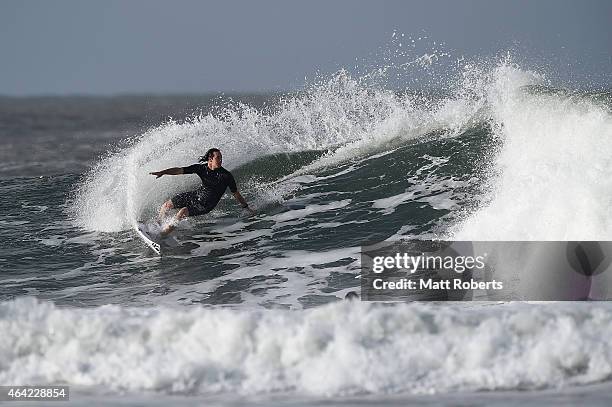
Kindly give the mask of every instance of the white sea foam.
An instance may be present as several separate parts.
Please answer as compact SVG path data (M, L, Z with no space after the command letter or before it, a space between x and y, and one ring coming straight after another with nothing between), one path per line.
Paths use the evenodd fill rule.
M391 307L357 302L342 302L304 311L250 311L194 307L180 308L133 309L110 306L88 309L57 308L51 304L23 298L0 305L0 382L17 385L57 383L120 390L192 394L228 393L249 394L280 392L326 396L357 394L437 393L451 391L528 389L577 385L600 382L612 376L612 342L600 339L612 336L612 308L607 304L515 304L486 306L403 304Z
M316 204L308 205L302 209L291 210L269 218L278 222L284 222L295 219L300 219L316 213L319 213L342 208L350 204L351 200L350 199L346 199L341 201L336 202L332 202L325 204Z
M499 240L609 240L612 236L612 179L609 175L612 167L612 116L609 110L585 98L578 99L568 95L521 91L520 84L530 83L520 72L500 69L488 97L497 133L503 145L496 159L496 177L492 179L493 190L488 202L455 228L454 239Z

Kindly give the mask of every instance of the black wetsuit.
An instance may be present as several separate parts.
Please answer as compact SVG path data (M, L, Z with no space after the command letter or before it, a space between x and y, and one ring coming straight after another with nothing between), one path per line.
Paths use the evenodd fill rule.
M198 190L182 193L174 196L171 200L175 208L187 208L190 216L195 216L204 214L209 212L216 206L228 187L232 193L237 191L237 187L234 179L231 173L222 167L215 170L209 169L207 164L195 164L187 167L183 167L183 174L196 174L202 179L202 186Z

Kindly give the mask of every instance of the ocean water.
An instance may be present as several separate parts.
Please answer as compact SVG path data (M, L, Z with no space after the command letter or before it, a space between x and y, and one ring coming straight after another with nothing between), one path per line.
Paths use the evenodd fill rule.
M612 306L606 303L413 303L388 305L343 300L348 291L359 291L360 247L371 243L415 238L493 240L612 240L612 94L551 86L542 75L508 62L487 68L465 67L459 80L443 92L389 91L342 71L297 93L260 95L0 98L0 201L0 385L69 384L77 405L148 404L205 405L344 405L403 404L574 405L578 399L609 406L612 365ZM241 192L258 213L248 217L228 194L211 214L182 221L174 235L175 244L156 257L133 232L134 221L154 219L161 204L174 194L199 186L195 175L152 177L150 171L191 164L211 146L223 150L224 166L234 174Z

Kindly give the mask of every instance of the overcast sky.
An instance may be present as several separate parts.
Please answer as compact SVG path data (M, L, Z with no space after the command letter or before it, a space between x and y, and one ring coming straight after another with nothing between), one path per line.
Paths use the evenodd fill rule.
M0 94L18 95L47 94L182 93L256 91L297 89L319 72L325 74L343 67L352 70L356 63L382 64L383 51L398 45L390 40L393 32L416 38L427 35L421 46L441 43L456 56L487 56L512 48L519 51L521 58L547 62L560 78L610 87L612 64L612 1L606 0L504 0L394 1L328 0L190 1L133 0L65 1L0 0Z

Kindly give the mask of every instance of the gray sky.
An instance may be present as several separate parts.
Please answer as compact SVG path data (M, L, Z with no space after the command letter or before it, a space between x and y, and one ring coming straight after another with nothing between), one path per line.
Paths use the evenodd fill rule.
M512 47L518 50L521 58L548 64L558 77L584 84L610 85L612 66L612 1L604 0L505 0L393 1L329 0L189 1L134 0L66 1L0 0L0 94L19 95L44 94L99 94L157 92L259 91L297 89L319 72L324 74L344 67L350 70L356 63L382 64L383 51L392 46L392 31L415 37L428 36L428 41L441 43L456 56L487 56Z

